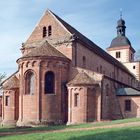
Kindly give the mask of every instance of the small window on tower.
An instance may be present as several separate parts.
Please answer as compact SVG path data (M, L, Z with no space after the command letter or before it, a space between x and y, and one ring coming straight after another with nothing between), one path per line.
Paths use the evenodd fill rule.
M48 26L48 36L51 36L52 34L52 26Z
M116 52L116 58L120 58L121 57L121 53L120 52Z
M133 69L135 69L135 66L133 66Z
M46 37L47 33L47 31L46 27L43 27L43 38Z
M122 31L120 28L119 31L120 35Z

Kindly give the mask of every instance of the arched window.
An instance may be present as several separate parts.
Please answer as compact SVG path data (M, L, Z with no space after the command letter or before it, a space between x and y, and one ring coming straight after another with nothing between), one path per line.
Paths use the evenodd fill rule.
M26 78L26 94L28 94L33 95L35 91L34 88L35 90L35 82L34 73L30 71L30 72L27 73Z
M83 62L83 68L86 68L86 57L84 55L82 59L84 60L82 60Z
M47 31L46 27L43 27L43 38L46 37L47 33Z
M45 94L54 94L55 84L55 77L53 72L50 71L46 73L45 78Z
M52 27L50 26L48 26L48 36L51 36L52 34Z

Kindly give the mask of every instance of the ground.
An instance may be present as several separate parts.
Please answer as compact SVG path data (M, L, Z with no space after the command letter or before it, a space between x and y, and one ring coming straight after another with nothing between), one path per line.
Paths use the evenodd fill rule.
M6 127L1 127L0 130L0 140L25 140L72 140L98 140L130 140L134 139L136 140L140 140L140 118L138 119L128 119L105 122L97 123L82 124L78 125L62 126L56 126L42 127L26 128Z

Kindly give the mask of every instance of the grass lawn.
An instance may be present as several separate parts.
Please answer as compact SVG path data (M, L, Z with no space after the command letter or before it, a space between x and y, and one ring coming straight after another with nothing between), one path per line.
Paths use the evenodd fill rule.
M134 118L132 119L128 119L111 121L107 122L95 123L81 124L77 125L73 125L65 126L67 125L53 126L47 126L27 128L9 127L0 127L0 139L5 140L131 140L135 139L136 140L140 140L140 127L137 126L133 127L114 128L99 129L93 130L76 131L70 132L52 132L46 133L46 131L57 130L69 129L88 128L92 127L103 126L119 124L131 122L140 122L140 118ZM10 136L1 136L1 134L4 132L31 132L30 134L26 134ZM36 131L42 131L40 132L34 132ZM43 132L44 130L45 132L45 133Z
M100 122L88 123L84 124L70 125L65 125L49 126L42 126L36 127L26 128L10 127L0 127L0 133L7 132L13 132L26 131L24 132L29 131L27 132L32 131L47 131L56 130L69 129L84 128L90 127L103 126L112 125L126 123L132 122L136 122L140 121L140 118L131 118L129 119L116 120L112 121L104 122Z
M66 132L58 132L42 133L28 134L13 136L0 137L1 140L140 140L140 127L130 127L126 128L118 128L104 129L90 130L84 131Z

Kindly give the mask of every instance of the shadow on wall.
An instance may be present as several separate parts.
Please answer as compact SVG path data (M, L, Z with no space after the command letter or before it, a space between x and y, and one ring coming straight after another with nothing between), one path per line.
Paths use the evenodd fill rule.
M127 118L131 118L140 117L139 115L138 117L138 111L139 107L132 98L131 103L131 111L124 111L124 117ZM125 109L124 108L124 110L125 110Z
M132 139L136 140L140 140L140 128L136 127L135 129L133 128L123 128L115 130L116 129L112 130L114 129L110 130L103 130L102 128L101 132L99 129L97 134L95 129L95 132L94 130L92 131L88 131L87 134L85 133L87 135L80 136L76 136L76 135L73 137L67 140L132 140Z

